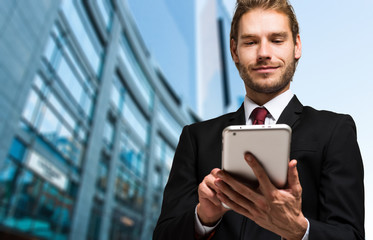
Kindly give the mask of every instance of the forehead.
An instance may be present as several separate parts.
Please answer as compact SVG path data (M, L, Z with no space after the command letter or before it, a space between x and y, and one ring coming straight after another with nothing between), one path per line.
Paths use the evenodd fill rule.
M238 32L239 37L243 35L252 34L256 35L267 34L282 32L288 32L290 36L291 34L290 24L288 16L280 12L275 10L253 9L246 13L241 17Z

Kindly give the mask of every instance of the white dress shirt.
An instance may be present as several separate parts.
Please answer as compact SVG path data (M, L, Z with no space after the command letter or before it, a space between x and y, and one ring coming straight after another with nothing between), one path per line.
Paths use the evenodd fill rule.
M287 91L274 98L268 102L261 106L258 105L249 98L246 96L244 100L244 106L246 125L252 125L252 119L250 119L250 116L253 110L258 107L264 107L267 109L268 113L264 124L268 125L275 124L278 120L281 114L290 101L294 95L291 91L292 90L287 90Z
M262 106L258 105L246 96L244 100L244 106L246 125L252 125L252 120L250 116L253 110L258 107L264 107L267 109L268 113L265 119L265 125L276 124L281 114L290 101L294 95L290 89L277 96ZM221 219L219 221L215 226L211 227L205 226L201 223L197 214L197 206L195 209L195 229L197 234L201 236L205 236L211 233L216 227L220 223ZM307 231L301 240L308 240L309 230L310 225L308 219L306 219L308 223Z

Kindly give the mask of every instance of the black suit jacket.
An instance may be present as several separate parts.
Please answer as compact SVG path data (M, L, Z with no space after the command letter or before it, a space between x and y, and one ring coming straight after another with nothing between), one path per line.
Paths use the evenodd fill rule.
M296 97L294 96L282 113L277 123L284 123L292 127L291 159L298 159L299 178L303 189L302 198L302 209L303 213L310 223L309 240L354 239L364 239L364 200L363 165L356 137L356 130L354 122L350 116L338 114L326 111L317 111L309 107L303 107ZM174 239L194 239L194 228L195 208L198 202L198 185L213 168L221 168L222 131L226 126L245 124L245 117L243 104L238 111L210 120L188 126L183 129L177 149L168 182L165 189L161 214L152 238L161 240ZM281 239L278 235L262 228L249 219L234 212L230 211L225 214L217 228L213 239Z

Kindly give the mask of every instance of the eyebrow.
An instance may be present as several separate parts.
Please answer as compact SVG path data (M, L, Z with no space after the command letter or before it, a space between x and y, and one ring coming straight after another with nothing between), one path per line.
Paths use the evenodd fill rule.
M276 32L274 33L270 33L269 36L272 37L277 37L288 38L288 35L290 35L286 32ZM254 34L244 34L240 36L240 39L244 39L255 38L258 36Z
M288 38L288 33L286 32L280 32L278 33L274 33L270 35L273 37L277 37Z

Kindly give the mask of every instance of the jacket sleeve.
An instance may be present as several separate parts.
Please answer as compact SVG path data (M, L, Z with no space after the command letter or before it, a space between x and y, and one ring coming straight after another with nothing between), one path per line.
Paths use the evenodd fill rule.
M335 128L331 130L332 132L330 139L324 150L324 157L321 170L319 200L320 204L319 215L318 220L309 219L310 227L309 240L320 240L365 239L364 226L364 200L363 165L361 156L357 141L355 124L351 116L345 115L336 123Z
M165 188L161 213L154 231L153 236L153 240L184 239L194 239L194 220L195 208L198 202L198 184L196 174L196 159L194 145L191 139L188 125L183 130L176 150L169 178Z

